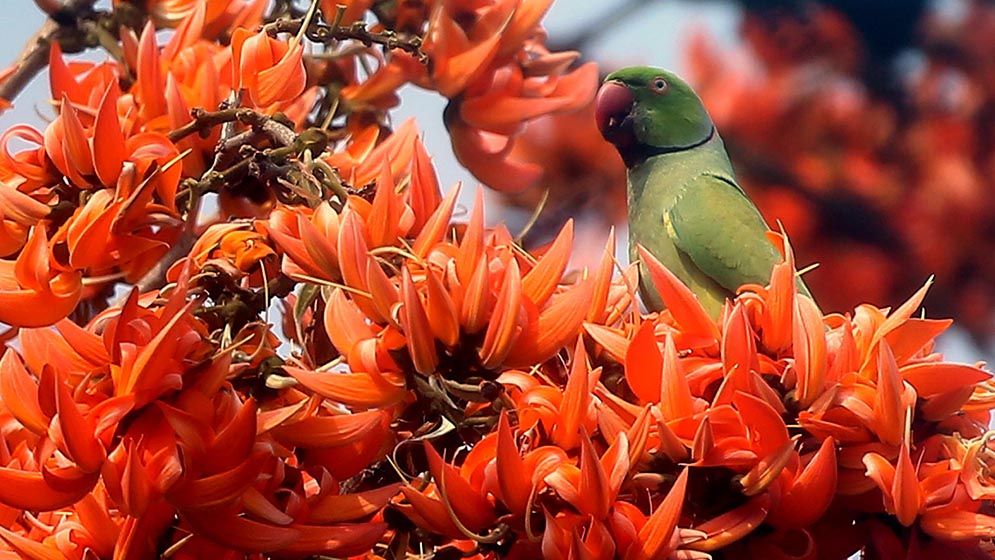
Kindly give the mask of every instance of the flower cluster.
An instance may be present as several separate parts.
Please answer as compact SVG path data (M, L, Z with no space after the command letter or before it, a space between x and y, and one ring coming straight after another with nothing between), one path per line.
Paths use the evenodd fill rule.
M456 151L477 176L503 176L506 188L527 184L532 172L510 158L512 140L525 121L556 111L567 111L590 102L596 80L594 65L567 71L577 54L545 52L538 23L550 2L498 2L457 8L440 2L416 3L387 15L372 30L358 21L370 3L353 2L341 13L328 5L329 25L315 9L296 19L279 19L280 13L266 13L266 2L148 2L149 20L140 31L122 25L112 61L99 64L65 60L56 41L49 56L51 95L59 114L43 133L26 126L11 127L0 139L0 202L0 256L15 256L26 264L8 268L0 284L0 298L40 303L48 312L19 318L16 305L4 305L0 320L13 325L42 326L64 317L83 299L103 294L113 280L138 281L194 227L203 194L218 193L223 218L266 214L276 201L314 203L321 198L320 187L366 188L380 170L356 164L387 134L380 126L396 99L395 91L410 80L454 99L450 126ZM309 174L320 178L297 181L296 190L281 183L282 160L310 150ZM159 46L154 23L176 27L165 45ZM28 244L29 232L39 223L45 224L41 242ZM12 154L9 146L14 138L37 147ZM357 69L372 62L381 66L364 77ZM323 52L305 56L306 43ZM96 23L116 22L114 11ZM235 135L233 124L249 128ZM294 136L310 126L310 135Z
M597 67L592 62L571 70L571 66L578 57L576 52L549 52L544 46L545 33L537 27L553 0L504 1L450 2L437 1L405 3L394 8L393 30L419 33L424 36L422 50L428 62L427 67L417 64L410 54L393 52L367 80L345 88L342 93L345 103L363 108L389 108L397 103L395 89L408 82L439 93L450 100L443 116L452 138L455 155L463 165L488 186L504 191L520 191L537 183L542 171L538 165L518 158L513 152L516 137L522 130L525 122L545 115L574 111L587 105L593 98L597 82ZM346 2L343 17L348 22L371 2ZM325 0L326 14L338 2Z
M744 286L716 321L652 255L642 254L668 311L640 313L635 265L617 271L614 235L589 269L569 270L575 233L569 221L550 244L530 253L505 226L485 227L481 192L464 220L457 220L459 187L444 193L414 122L386 126L396 87L410 79L451 98L447 117L455 144L478 174L498 173L507 186L526 186L532 175L510 147L525 119L585 106L587 69L567 70L574 56L545 53L538 23L548 1L350 3L297 13L291 2L128 2L149 21L139 35L125 24L106 64L66 61L56 46L49 60L58 116L43 133L17 126L6 134L35 146L1 155L0 321L10 325L0 357L0 556L37 559L399 557L601 559L846 558L859 550L876 559L988 555L995 535L995 441L986 429L995 403L995 382L981 364L953 364L933 352L933 340L951 323L916 317L926 288L892 311L865 305L848 314L824 314L813 300L797 293L792 248L777 235L784 257L766 286ZM116 11L79 15L106 31ZM155 25L176 27L160 49ZM119 279L131 287L118 298L111 291ZM355 78L375 58L382 66Z

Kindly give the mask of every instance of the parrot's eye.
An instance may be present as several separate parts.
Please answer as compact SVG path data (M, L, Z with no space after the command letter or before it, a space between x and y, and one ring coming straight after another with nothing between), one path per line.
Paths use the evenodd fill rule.
M663 94L667 92L669 88L669 85L666 80L662 77L655 77L650 83L650 89L655 93L659 94Z

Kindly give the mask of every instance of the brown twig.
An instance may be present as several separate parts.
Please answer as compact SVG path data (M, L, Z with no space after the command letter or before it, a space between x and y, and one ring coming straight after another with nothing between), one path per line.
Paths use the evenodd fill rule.
M174 243L163 257L142 277L135 284L141 294L154 289L161 288L165 283L166 274L170 267L189 252L193 247L198 237L191 228L184 228L178 240Z
M193 121L169 133L170 140L176 142L195 133L205 134L218 125L226 125L216 151L234 148L236 140L248 142L256 132L267 135L272 142L285 149L294 144L297 136L291 128L268 116L241 107L229 107L211 112L196 108L191 111ZM167 271L179 260L188 254L196 242L195 226L198 209L196 191L222 184L248 168L253 160L246 157L224 171L216 171L217 157L214 165L198 180L188 179L187 193L191 198L191 206L183 229L179 238L149 271L134 284L141 293L160 288L164 285ZM251 126L252 130L237 134L227 125L238 122ZM237 97L229 100L227 104L237 103Z
M52 12L38 31L27 42L12 66L16 68L12 74L0 84L0 98L12 102L35 76L47 66L51 44L56 41L68 52L77 52L86 46L78 25L80 14L90 11L95 0L67 0L60 9Z
M9 77L0 84L0 98L9 101L13 101L24 87L44 68L47 63L50 44L59 26L52 19L47 19L40 29L28 42L13 65L16 69Z
M285 146L293 145L296 135L292 128L278 121L271 117L246 108L233 108L211 111L196 108L191 111L192 121L168 134L169 140L175 143L190 135L197 133L205 135L214 127L223 124L237 121L247 125L267 135L274 144Z
M229 108L211 112L199 108L195 108L190 111L193 120L179 128L172 131L168 134L169 140L175 143L195 133L199 133L206 136L213 127L226 123L237 121L236 115L238 108Z
M416 35L402 35L390 30L377 32L369 30L364 22L355 22L350 25L328 25L314 20L306 29L305 36L311 41L324 44L346 40L356 40L367 46L377 44L389 49L400 49L414 56L421 62L427 62L429 57L421 50L422 44L422 38ZM263 29L270 35L274 36L280 33L288 33L295 34L299 33L304 22L304 17L293 19L281 19L265 25Z

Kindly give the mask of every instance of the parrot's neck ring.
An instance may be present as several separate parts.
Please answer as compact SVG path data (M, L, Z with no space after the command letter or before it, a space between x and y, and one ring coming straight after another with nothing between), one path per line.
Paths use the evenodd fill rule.
M711 141L716 135L716 127L713 125L707 135L701 140L688 145L676 146L655 146L644 144L640 144L627 148L623 151L623 147L618 147L620 153L626 165L630 168L642 163L652 157L669 154L682 152L696 148L704 145Z

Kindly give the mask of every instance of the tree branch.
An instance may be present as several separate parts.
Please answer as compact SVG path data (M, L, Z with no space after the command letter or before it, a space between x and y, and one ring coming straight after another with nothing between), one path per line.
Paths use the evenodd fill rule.
M173 142L177 142L190 135L197 133L207 134L213 127L223 124L237 121L249 126L267 135L276 145L285 146L292 145L297 136L292 128L270 117L246 108L230 108L217 111L206 111L197 107L190 111L193 120L181 127L169 133L168 138Z
M42 26L26 44L12 65L16 70L0 84L0 98L12 102L34 77L47 66L52 41L73 47L65 50L75 52L82 49L83 40L79 35L78 22L82 14L91 10L94 0L67 0L60 10L51 13Z
M133 285L142 293L160 288L165 284L166 274L171 266L191 251L198 237L191 228L185 227L179 238L151 269ZM117 303L119 306L123 301Z
M336 24L330 25L315 21L308 26L305 35L311 41L325 44L345 40L356 40L367 46L378 44L388 49L400 49L414 56L421 62L427 62L429 57L421 50L422 38L416 35L400 35L390 30L378 32L370 31L364 22L357 22L344 26ZM297 34L304 23L304 17L293 19L281 19L265 25L263 29L268 34L274 36L280 33L286 33Z
M12 102L28 83L46 66L51 42L59 26L52 19L47 19L40 29L28 42L13 64L16 69L9 77L0 84L0 98Z

